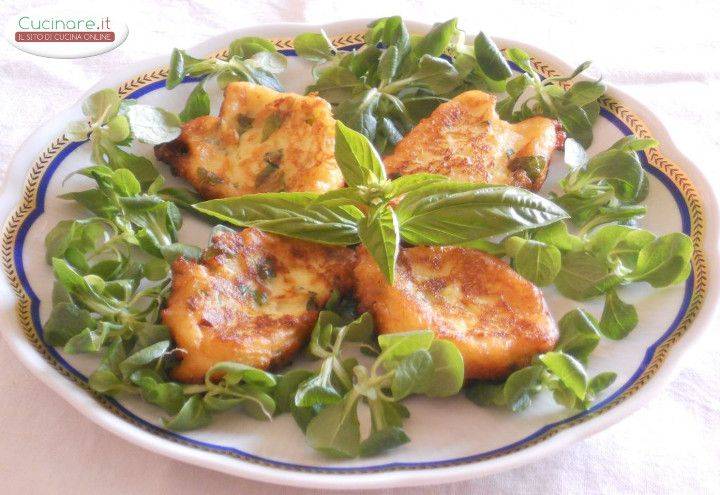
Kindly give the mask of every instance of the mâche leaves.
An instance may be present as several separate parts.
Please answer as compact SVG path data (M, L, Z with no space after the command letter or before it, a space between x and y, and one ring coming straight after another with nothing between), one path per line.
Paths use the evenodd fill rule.
M404 78L395 81L387 85L382 88L383 92L392 95L397 94L404 89L416 87L425 89L436 94L444 94L448 93L455 88L460 85L461 81L460 75L455 67L449 62L442 58L432 56L427 54L422 56L418 62L418 67L416 72Z
M191 259L199 256L199 249L176 241L182 218L175 204L157 195L162 189L162 178L136 174L133 165L142 171L142 164L115 146L111 152L122 154L107 165L95 165L78 171L96 182L96 188L66 195L67 199L75 199L97 216L84 219L61 221L46 237L47 262L51 263L56 280L51 314L44 327L45 339L52 345L62 346L69 353L95 353L101 356L101 364L89 377L89 385L96 392L109 394L134 393L172 416L164 421L167 428L178 430L194 429L208 425L214 413L236 408L257 419L267 419L275 413L275 403L271 395L276 383L273 375L236 363L218 363L208 373L205 384L186 394L184 387L168 379L167 370L175 359L168 329L160 321L160 310L170 290L170 263L180 256Z
M532 364L513 372L503 383L479 382L467 388L465 392L467 398L481 407L506 407L514 412L521 412L530 406L535 395L544 390L552 392L554 400L559 404L572 409L587 409L598 394L610 386L614 381L616 374L609 372L603 372L589 379L582 364L572 356L561 351L552 351L538 356L537 360Z
M679 283L687 279L692 269L690 262L693 252L692 240L686 235L682 233L672 233L660 237L643 246L638 254L636 267L632 273L627 276L630 281L644 281L655 287L663 287Z
M322 63L330 60L338 53L323 30L319 33L304 33L294 38L293 42L293 46L298 56L315 63Z
M562 383L574 393L582 401L585 397L588 384L588 378L581 364L571 356L561 352L551 352L539 356L540 361L547 367L549 371L558 377Z
M172 52L166 85L167 89L173 89L183 82L186 77L193 77L201 79L189 96L184 109L179 118L184 122L200 116L209 114L209 96L205 90L205 83L213 77L221 88L234 81L245 81L266 86L279 91L283 90L276 76L285 70L287 63L285 57L279 53L272 42L258 37L242 37L231 42L228 50L229 56L227 60L218 58L200 59L191 56L183 50L176 49Z
M654 144L653 140L639 140L628 137L620 140L608 149L588 159L586 155L579 150L566 152L566 156L571 162L572 170L560 183L564 193L555 197L555 201L570 213L572 220L583 232L587 232L600 225L615 222L626 224L634 221L645 214L645 207L639 204L648 193L649 181L636 152ZM571 140L569 146L571 151L575 145Z
M434 373L434 364L431 354L426 350L420 349L403 359L394 370L394 374L391 386L391 391L394 397L398 399L402 399L413 393L420 393L424 391L426 383Z
M574 300L586 300L598 296L623 283L623 277L618 271L606 262L586 252L570 252L563 256L561 269L555 280L555 284L562 295Z
M605 304L599 326L601 331L606 337L617 340L624 338L637 326L639 320L637 312L634 306L626 303L619 298L616 291L611 291L606 294Z
M331 457L357 457L360 450L360 426L357 414L357 394L350 394L342 401L328 406L310 421L307 427L306 434L309 445L315 449Z
M430 55L436 57L441 56L451 44L458 35L457 22L457 17L444 22L435 24L428 34L421 38L413 48L413 55L416 57L421 57L424 55Z
M129 168L145 187L158 177L159 173L148 159L125 151L121 148L130 144L134 138L144 142L161 142L175 138L179 132L179 120L172 114L162 109L145 105L137 105L134 100L121 100L116 91L111 89L104 89L92 94L84 100L82 108L87 120L71 122L66 131L66 136L73 141L90 141L92 162L96 165L109 167L114 170L122 168Z
M292 372L285 378L281 377L276 395L280 409L292 412L299 426L305 431L308 443L317 450L332 457L350 457L375 455L410 441L402 429L403 421L410 413L398 402L411 394L422 394L432 397L444 397L456 394L462 386L464 379L464 367L461 354L452 342L435 339L433 332L423 331L381 335L378 340L379 350L372 365L367 367L343 355L344 346L351 342L359 342L365 346L372 333L372 320L367 313L345 324L341 315L326 307L320 314L311 336L309 350L313 357L322 359L316 372ZM371 432L363 440L358 419L358 409L363 404L369 408L371 419Z
M493 41L484 33L480 32L475 38L474 43L474 54L479 66L486 75L494 80L504 80L512 77L512 70Z
M507 84L508 96L498 101L497 110L502 118L516 122L535 115L541 115L559 120L569 136L585 148L589 147L593 139L592 128L599 112L597 101L605 93L605 85L600 81L577 81L566 91L561 84L572 81L590 66L590 61L579 65L568 77L550 77L543 79L535 70L528 54L517 48L509 48L505 55L525 73ZM534 94L521 100L527 86L532 88Z
M187 100L184 109L177 115L183 123L204 115L208 115L210 112L210 96L206 91L203 83L199 83L191 92Z
M270 41L263 38L251 36L247 36L232 41L229 46L229 50L230 56L237 56L243 58L248 58L260 53L277 53L277 50L274 44Z
M600 330L598 322L591 314L580 308L576 308L563 316L558 323L560 333L560 337L556 347L559 350L574 357L582 363L586 363L592 351L596 348L600 341Z
M90 312L80 308L72 302L63 302L55 305L47 321L44 326L44 334L45 338L50 345L57 346L63 346L73 337L86 329L94 329L96 324Z
M357 51L337 52L323 33L304 33L295 38L295 45L299 55L315 65L312 72L316 81L305 89L307 93L316 92L332 104L335 117L349 127L365 135L381 153L387 153L411 129L412 124L427 116L437 105L468 89L503 92L510 68L491 40L483 35L476 37L477 50L464 44L464 33L457 28L457 18L436 24L425 36L410 36L402 18L395 16L376 20L370 25L365 35L366 45Z
M170 141L176 138L180 133L180 119L175 115L162 109L145 105L135 104L129 106L125 113L130 124L134 137L142 142L155 145Z
M507 253L513 260L513 268L521 275L532 282L539 287L543 287L552 283L559 272L561 268L562 259L560 251L557 247L534 240L517 237L511 237L505 240L504 245Z
M427 380L422 389L422 393L430 397L445 397L454 395L460 391L463 385L464 379L464 365L462 355L456 346L450 341L437 339L433 341L428 350L433 363L433 375Z
M176 431L184 431L196 429L210 424L211 420L211 415L199 395L194 395L187 399L177 414L168 420L164 420L164 426L169 429Z
M407 435L400 427L394 426L389 426L383 429L373 431L368 438L364 439L360 446L360 456L365 457L375 456L383 452L397 447L411 441Z

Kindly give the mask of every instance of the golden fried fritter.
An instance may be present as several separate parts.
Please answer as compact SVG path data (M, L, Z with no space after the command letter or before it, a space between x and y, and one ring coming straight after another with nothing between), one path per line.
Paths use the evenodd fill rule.
M332 247L280 237L251 228L238 233L222 233L215 236L211 245L197 262L181 258L173 263L172 291L162 317L178 347L183 350L179 366L172 370L173 378L185 382L200 382L210 367L220 361L234 361L265 369L286 363L305 343L318 316L318 311L327 301L333 289L347 291L351 288L354 251L348 248Z
M205 198L221 198L261 192L296 191L312 191L323 192L341 187L344 180L334 158L334 143L335 121L332 117L330 104L316 96L305 96L289 93L280 93L266 87L245 82L234 82L227 86L219 117L207 116L196 118L182 125L182 134L174 141L156 146L155 153L158 159L171 165L176 172L190 182Z
M393 287L388 284L370 255L363 247L358 250L358 262L354 270L357 296L362 310L370 311L374 317L377 331L382 334L425 329L430 329L440 338L452 341L459 349L464 358L466 378L495 379L503 378L515 369L529 364L533 356L552 349L558 338L558 331L540 290L516 273L503 261L479 251L460 247L412 247L401 250L396 269L396 279Z
M445 175L456 181L519 186L538 191L545 180L551 155L561 141L556 121L543 117L533 117L516 124L511 124L500 119L495 110L496 97L477 90L464 92L451 100L438 106L431 115L418 123L397 145L392 154L383 159L390 176L423 172ZM545 158L545 167L540 169L531 169L523 158L537 156Z

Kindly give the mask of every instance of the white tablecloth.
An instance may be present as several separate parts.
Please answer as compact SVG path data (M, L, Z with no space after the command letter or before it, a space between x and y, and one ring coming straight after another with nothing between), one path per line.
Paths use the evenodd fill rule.
M574 64L591 57L597 73L645 103L663 119L681 150L696 163L717 173L720 162L720 30L720 3L711 0L590 2L525 0L512 2L408 1L277 0L225 2L180 2L142 0L125 2L117 9L129 24L130 37L119 49L103 55L79 60L52 60L26 54L0 42L0 176L19 144L43 121L75 102L91 84L121 65L153 56L169 54L174 46L191 46L215 34L252 24L285 21L327 22L356 17L376 17L398 13L406 17L431 22L458 16L467 32L482 29L496 36L520 39L539 46ZM400 490L392 493L718 493L720 483L720 332L710 331L685 357L675 380L647 406L619 424L540 462L484 479L417 490ZM296 494L307 492L246 481L166 459L143 450L95 426L27 372L0 339L0 493L213 493L271 493ZM0 6L3 20L31 4L56 14L74 2L5 0ZM89 1L80 7L103 4Z

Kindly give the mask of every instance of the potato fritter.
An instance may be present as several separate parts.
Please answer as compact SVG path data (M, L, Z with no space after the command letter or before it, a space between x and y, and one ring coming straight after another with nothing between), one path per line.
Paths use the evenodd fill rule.
M393 287L388 284L370 255L363 247L358 250L358 262L354 270L357 297L363 310L370 311L375 319L377 331L382 334L424 329L430 329L440 338L452 341L459 349L464 358L466 378L493 379L503 378L515 369L529 364L534 355L551 350L557 342L558 330L540 290L512 270L505 262L480 251L457 247L412 247L401 250L396 269L396 279Z
M456 181L518 186L538 191L545 180L551 155L563 138L556 121L543 117L533 117L516 124L511 124L500 119L495 109L496 97L477 90L465 92L436 108L431 115L419 122L397 145L392 154L383 159L390 176L423 172L445 175ZM528 167L527 157L538 156L545 159L543 168Z
M344 180L334 158L334 143L335 121L332 116L330 104L318 96L305 96L289 93L280 93L265 87L245 82L234 82L227 86L219 117L207 116L196 118L182 125L182 134L174 141L156 146L155 153L158 159L171 165L176 172L190 182L206 198L221 198L261 192L296 191L312 191L323 192L341 187Z
M344 291L351 289L354 252L350 248L332 247L276 236L251 228L238 233L222 233L215 236L211 245L197 262L181 258L173 263L172 291L162 317L177 345L182 351L180 364L172 370L172 377L183 382L200 382L211 366L221 361L235 361L263 369L283 365L304 345L318 316L319 310L327 301L333 289Z

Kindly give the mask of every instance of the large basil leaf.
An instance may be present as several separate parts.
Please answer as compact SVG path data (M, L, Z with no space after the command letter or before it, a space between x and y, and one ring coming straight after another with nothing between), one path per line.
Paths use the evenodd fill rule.
M390 284L394 283L396 261L399 252L400 236L398 221L394 212L391 208L384 208L378 212L372 212L359 223L359 236L361 241L378 265Z
M363 216L357 208L350 206L329 206L313 203L318 195L314 193L299 193L263 193L231 198L211 200L199 203L193 206L198 211L235 225L246 227L256 227L264 231L319 243L334 245L349 245L359 243L357 223Z
M368 185L386 179L386 173L380 156L367 138L362 134L350 128L339 121L336 123L335 144L335 154L336 160L346 182L350 186Z
M513 234L528 229L547 225L567 217L566 212L547 199L521 188L502 186L487 186L451 182L447 181L430 185L408 193L396 209L403 239L413 244L425 245L440 244L456 244L493 236Z

